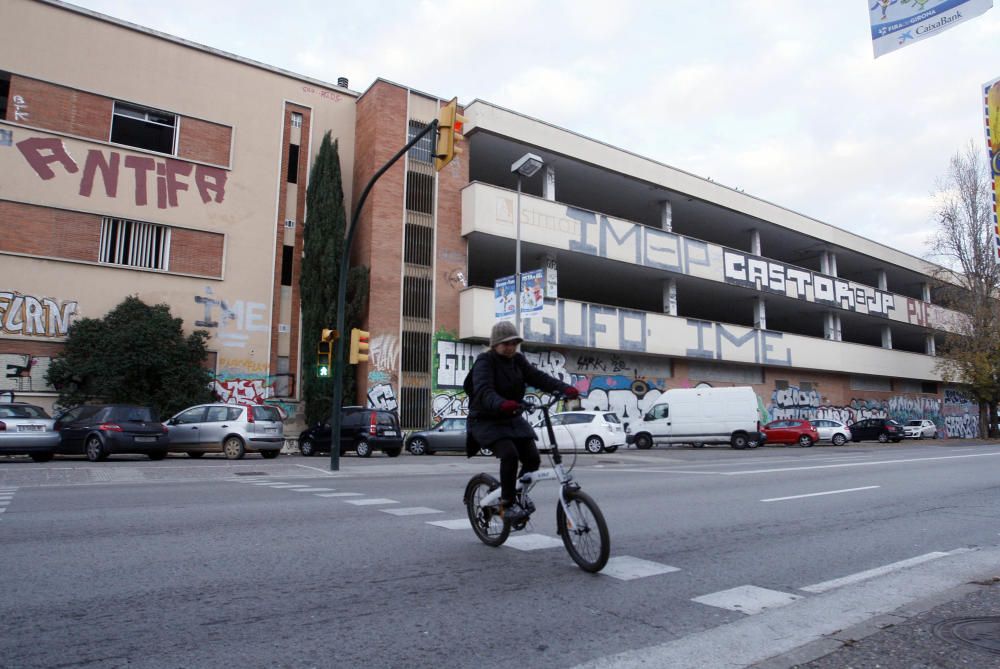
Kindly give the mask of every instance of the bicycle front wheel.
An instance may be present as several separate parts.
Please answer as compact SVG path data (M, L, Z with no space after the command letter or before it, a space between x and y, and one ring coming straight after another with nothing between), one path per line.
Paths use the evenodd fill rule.
M566 549L574 561L585 571L592 573L600 571L607 563L610 553L610 541L608 528L602 513L594 500L584 492L578 490L565 493L570 516L568 519L561 503L557 506L557 528Z
M495 547L502 545L507 539L511 529L509 522L501 516L497 506L482 507L480 501L500 485L495 478L485 473L481 473L473 477L467 485L464 497L470 522L477 537L485 544Z

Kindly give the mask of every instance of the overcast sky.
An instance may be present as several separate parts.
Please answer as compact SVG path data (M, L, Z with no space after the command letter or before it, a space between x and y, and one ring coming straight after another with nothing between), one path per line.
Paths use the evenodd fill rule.
M981 85L1000 76L1000 9L995 8L943 33L873 59L867 0L776 0L564 1L544 0L464 1L174 0L168 4L140 0L75 0L73 4L330 83L347 76L352 90L363 91L379 77L464 104L479 98L699 175L924 258L931 250L933 191L951 156L972 140L986 152Z

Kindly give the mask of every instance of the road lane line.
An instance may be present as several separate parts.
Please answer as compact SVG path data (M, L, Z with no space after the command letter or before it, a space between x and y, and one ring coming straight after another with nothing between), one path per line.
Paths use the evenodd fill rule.
M813 493L774 498L762 499L761 502L770 502L790 500L811 497L828 495L866 490L881 488L877 485L869 486Z
M963 455L920 458L911 458L865 462L858 462L823 465L752 470L737 472L719 472L724 476L736 476L765 473L771 473L787 471L797 471L833 468L838 468L892 464L935 461L949 459L957 459L990 456L1000 456L1000 452Z
M954 552L932 552L923 555L867 570L836 579L831 580L800 588L801 590L813 593L821 593L850 584L869 579L912 566L951 555Z

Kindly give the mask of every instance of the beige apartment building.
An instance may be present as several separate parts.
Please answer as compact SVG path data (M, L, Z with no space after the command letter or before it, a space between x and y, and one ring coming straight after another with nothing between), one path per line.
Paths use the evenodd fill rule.
M524 314L525 351L535 363L581 389L583 407L611 410L632 421L669 388L705 385L752 385L764 417L932 419L944 437L976 437L978 407L942 381L935 368L937 343L959 315L935 305L931 264L759 198L477 99L466 105L465 152L439 173L434 171L431 138L417 145L378 182L362 212L352 260L371 268L370 303L365 327L371 334L371 357L356 369L362 390L357 401L398 411L406 428L425 427L436 417L466 411L462 380L496 320L495 281L514 274L517 220L523 271L543 271L542 309ZM248 60L49 0L13 0L0 6L0 21L16 26L0 51L0 295L0 389L45 401L44 370L75 318L102 315L129 294L170 305L188 329L209 329L216 393L226 401L269 401L296 415L302 374L313 373L314 356L300 349L298 286L306 178L324 132L338 139L347 201L353 204L371 175L438 114L441 98L380 79L360 94ZM530 152L544 164L537 174L520 178L511 165ZM44 34L60 37L44 54L36 48Z

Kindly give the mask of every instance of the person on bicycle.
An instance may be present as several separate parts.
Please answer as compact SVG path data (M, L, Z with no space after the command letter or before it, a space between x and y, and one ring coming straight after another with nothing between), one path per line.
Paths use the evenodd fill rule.
M543 372L530 363L517 347L523 340L513 323L501 320L492 327L489 350L478 355L470 373L471 385L467 379L465 388L470 401L467 428L467 454L470 458L481 448L490 448L500 460L501 512L505 518L513 522L524 519L528 513L515 502L516 481L521 475L538 470L540 463L534 430L520 414L527 385L549 392L559 392L569 399L578 398L578 390ZM521 467L520 475L517 470L520 461Z

